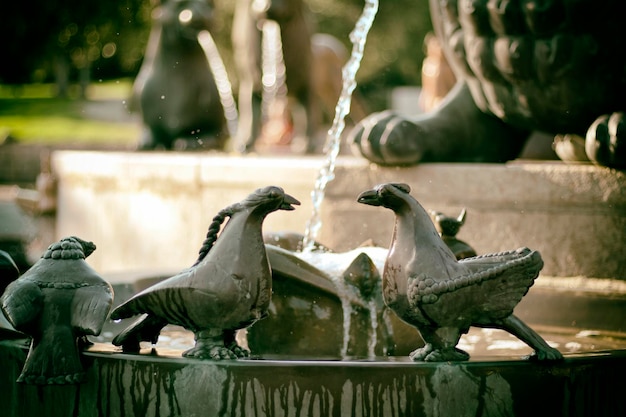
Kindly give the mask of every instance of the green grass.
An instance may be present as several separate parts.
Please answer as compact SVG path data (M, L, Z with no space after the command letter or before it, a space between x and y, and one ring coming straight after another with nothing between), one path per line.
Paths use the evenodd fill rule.
M122 103L128 99L133 80L117 80L117 81L93 83L87 90L87 99L68 98L62 99L53 97L54 89L51 84L37 84L21 86L17 91L12 87L0 85L0 139L9 135L21 143L61 144L66 143L77 144L96 144L129 145L136 143L139 137L141 126L135 119L127 118L120 119L99 113L98 106L104 103L118 100Z

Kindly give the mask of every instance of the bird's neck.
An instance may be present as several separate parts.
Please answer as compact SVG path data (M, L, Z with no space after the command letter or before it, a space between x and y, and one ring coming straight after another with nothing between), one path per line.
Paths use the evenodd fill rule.
M394 258L401 262L405 262L408 260L422 264L430 264L437 265L440 260L447 260L456 263L456 258L452 252L441 238L434 225L429 215L419 203L415 201L405 201L402 205L394 209L396 216L390 252L390 256L393 262Z
M262 234L262 225L264 217L247 209L240 212L234 213L224 227L211 251L215 255L223 253L226 258L234 262L238 261L231 258L237 254L242 257L241 261L249 266L266 268L267 260Z

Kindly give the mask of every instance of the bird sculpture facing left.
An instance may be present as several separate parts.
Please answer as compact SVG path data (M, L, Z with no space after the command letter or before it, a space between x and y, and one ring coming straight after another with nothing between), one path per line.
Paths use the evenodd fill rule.
M250 352L236 342L236 331L250 326L267 315L271 299L272 281L271 270L262 235L262 223L267 215L278 210L294 210L293 205L300 205L299 201L287 194L279 187L270 186L256 190L242 201L224 208L214 217L195 264L179 273L144 290L113 310L110 317L113 321L142 314L137 320L113 339L113 344L122 347L125 352L139 352L141 341L157 342L161 330L168 324L178 325L194 333L196 346L183 352L183 356L201 359L234 359L248 356ZM230 217L220 234L220 228L226 217Z
M74 384L84 382L86 375L80 359L80 351L92 343L87 340L88 335L99 335L111 309L114 295L111 285L101 277L84 261L96 248L94 244L75 237L67 237L49 246L39 260L20 277L8 285L0 300L0 306L5 317L15 329L31 337L30 348L18 382L41 385L59 384Z
M413 351L409 356L416 361L461 361L469 359L469 354L456 348L461 336L467 332L470 326L504 329L534 349L531 357L540 360L555 360L563 358L560 352L547 344L544 339L513 314L513 310L533 284L543 266L542 258L538 252L525 248L499 253L477 256L458 260L439 235L428 213L410 194L410 186L398 183L386 183L358 195L359 203L391 209L395 214L395 224L390 246L383 271L383 300L402 320L418 329L425 342L424 346Z

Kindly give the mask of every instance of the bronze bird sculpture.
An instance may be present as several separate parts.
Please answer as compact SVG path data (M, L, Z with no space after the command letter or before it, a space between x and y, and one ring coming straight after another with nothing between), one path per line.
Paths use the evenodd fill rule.
M271 271L262 235L262 223L268 214L278 210L293 210L298 201L278 187L270 186L257 190L242 201L222 209L213 219L197 260L193 266L140 292L113 310L109 318L116 320L142 314L140 318L114 338L113 343L126 351L138 352L141 340L156 343L161 330L167 324L179 325L195 334L195 347L183 352L183 356L204 359L232 359L249 356L249 351L238 345L235 339L236 331L247 327L266 316L271 299L272 283ZM226 217L230 218L217 237L219 230Z
M85 374L79 355L80 350L90 344L86 335L99 335L112 306L113 298L113 290L110 284L102 278L84 261L95 249L95 245L76 237L67 237L51 245L36 263L20 277L9 285L0 299L1 308L4 315L15 329L31 337L30 348L22 372L17 381L36 385L63 384L72 384L84 382Z
M417 328L425 342L424 346L412 352L409 356L416 361L460 361L469 359L469 355L456 347L461 336L472 326L502 329L514 335L534 349L533 357L539 360L554 360L562 358L560 352L550 346L534 331L513 314L513 310L533 284L544 264L539 253L526 248L458 260L441 238L424 208L410 194L410 187L406 184L386 183L358 195L358 203L389 208L395 213L395 225L390 247L383 271L383 300L404 321Z

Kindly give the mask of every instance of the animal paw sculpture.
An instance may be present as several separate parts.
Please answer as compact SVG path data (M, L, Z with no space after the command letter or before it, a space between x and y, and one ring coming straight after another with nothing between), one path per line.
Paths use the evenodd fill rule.
M0 300L3 314L14 328L32 338L30 348L22 372L17 381L32 384L44 385L55 384L73 384L83 382L85 375L80 359L79 350L90 344L85 336L91 335L98 336L112 307L113 293L111 285L103 279L84 261L95 249L95 245L75 237L69 237L52 244L37 262L19 278L8 285Z
M396 214L393 236L383 272L383 297L386 304L403 320L418 329L426 344L409 355L413 360L436 361L460 361L469 359L469 355L456 347L462 334L466 333L470 326L497 328L506 330L533 348L535 352L532 356L539 360L559 360L563 356L555 349L551 347L534 331L513 314L513 310L533 284L543 266L540 254L527 248L457 260L452 252L438 234L427 212L410 194L410 188L407 184L387 183L359 194L358 203L389 208Z
M265 317L271 300L272 282L271 271L262 235L262 223L268 214L278 210L293 210L298 201L278 187L270 186L257 190L242 201L224 208L213 219L197 260L193 266L137 294L113 310L110 319L117 320L141 314L140 318L114 338L113 345L122 346L124 351L139 352L141 340L156 343L161 330L167 324L179 325L195 333L195 346L184 352L182 356L203 359L232 359L249 356L249 351L236 344L236 330L245 328ZM226 217L230 218L217 238L220 228Z
M351 131L351 140L360 153L373 162L386 165L408 165L431 161L464 162L502 162L517 157L533 131L581 138L580 152L567 152L599 164L622 169L626 167L625 101L626 91L626 56L617 51L624 51L625 39L618 23L608 23L621 3L614 1L593 2L589 0L529 1L511 2L487 0L462 1L458 0L442 1L430 0L430 13L435 31L458 82L436 109L413 118L403 117L388 111L368 116ZM564 144L555 142L557 153L561 156L558 149Z

